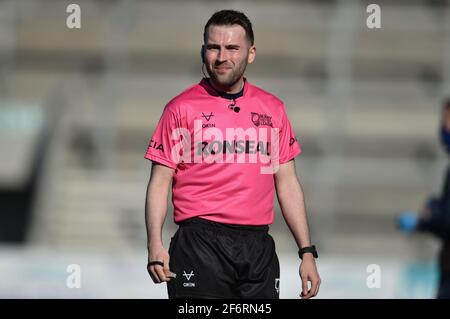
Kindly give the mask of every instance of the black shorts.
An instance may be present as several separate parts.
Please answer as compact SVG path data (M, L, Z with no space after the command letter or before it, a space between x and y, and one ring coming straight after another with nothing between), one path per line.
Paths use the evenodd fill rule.
M169 299L180 298L246 298L279 299L279 283L280 271L278 258L275 251L275 242L268 232L269 226L241 226L218 223L199 218L193 218L179 224L181 225L171 240L169 249L170 259L170 269L178 276L167 283Z

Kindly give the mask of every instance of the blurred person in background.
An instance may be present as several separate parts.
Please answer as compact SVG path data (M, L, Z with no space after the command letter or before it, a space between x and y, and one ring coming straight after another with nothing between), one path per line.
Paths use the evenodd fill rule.
M306 298L314 297L318 292L320 280L315 261L317 253L310 240L303 194L296 172L294 159L301 151L287 115L284 103L276 97L250 83L244 76L246 66L254 61L256 52L251 22L243 13L232 10L222 10L214 14L205 25L201 59L209 75L170 101L166 106L151 140L145 157L153 163L147 191L146 208L146 222L148 241L148 272L155 283L167 282L168 298L279 298L280 270L274 241L267 231L274 218L274 195L276 190L283 216L293 235L299 248L299 255L302 260L299 269L302 285L301 297ZM247 156L252 154L268 156L271 160L278 153L279 168L265 174L260 171L264 165L260 157L258 162L208 162L204 159L211 155L235 158L241 154ZM240 140L234 135L231 142L224 139L229 128L246 130L279 128L275 139L261 143L248 136L248 140ZM167 209L167 198L171 182L175 224L180 226L172 238L168 250L163 246L162 231ZM194 162L177 159L178 145L175 140L187 142L182 151L190 154L200 152L202 162ZM195 134L205 134L214 132L215 140L203 141L196 151ZM181 134L174 138L176 132L188 131L187 136ZM195 125L200 123L199 130L195 130Z
M442 241L442 245L439 257L439 286L437 296L440 299L446 299L450 298L450 165L447 169L443 188L440 197L430 197L420 214L404 213L400 215L398 221L400 229L407 232L412 232L414 231L431 233ZM440 128L440 141L446 152L450 154L450 98L443 103L442 120Z

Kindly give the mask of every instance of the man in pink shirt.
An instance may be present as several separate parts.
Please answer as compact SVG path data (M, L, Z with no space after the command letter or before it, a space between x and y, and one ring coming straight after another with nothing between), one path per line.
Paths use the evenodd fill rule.
M273 239L267 232L274 219L274 195L276 190L282 213L298 245L301 262L299 272L302 283L301 297L310 298L318 294L320 281L315 262L317 251L311 245L302 189L296 174L294 159L301 151L282 101L271 94L251 84L244 75L247 64L254 62L256 51L251 23L243 13L231 10L222 10L214 14L204 27L204 44L201 50L202 63L209 75L171 100L166 106L150 141L145 157L153 162L146 200L146 223L148 239L148 272L155 283L167 282L169 298L279 298L279 263ZM169 252L164 247L162 241L162 229L166 214L169 189L171 183L175 223L180 226L170 243Z

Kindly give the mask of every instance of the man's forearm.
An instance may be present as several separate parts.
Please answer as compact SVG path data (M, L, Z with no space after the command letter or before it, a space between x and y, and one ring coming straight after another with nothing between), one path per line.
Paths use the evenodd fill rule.
M312 245L311 244L308 224L303 192L301 188L300 184L295 176L292 176L289 180L277 185L277 195L284 218L294 237L299 248Z
M166 215L167 211L167 202L168 190L162 187L160 187L154 183L150 182L147 189L146 205L145 210L146 222L147 238L148 250L153 245L162 245L162 230Z

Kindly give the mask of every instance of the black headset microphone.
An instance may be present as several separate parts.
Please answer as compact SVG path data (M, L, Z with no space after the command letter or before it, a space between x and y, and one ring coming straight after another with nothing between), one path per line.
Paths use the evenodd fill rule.
M202 46L200 54L201 54L202 65L201 69L202 67L202 72L205 78L207 78L207 77L204 71L205 62L204 55L204 46Z
M236 106L236 100L234 99L232 99L232 104L231 102L228 106L229 109L234 111L235 113L239 113L240 109L240 107L238 106ZM202 66L202 72L206 79L207 76L204 72L205 59L204 56L204 46L202 46L200 54L201 54Z
M237 113L239 113L240 109L240 107L238 106L236 106L236 102L234 98L233 101L228 107L230 109Z

